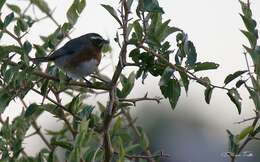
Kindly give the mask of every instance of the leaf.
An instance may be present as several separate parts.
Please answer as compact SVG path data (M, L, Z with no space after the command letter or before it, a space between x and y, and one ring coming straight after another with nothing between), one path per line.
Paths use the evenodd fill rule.
M82 118L86 117L86 119L88 119L95 107L95 106L90 105L86 105L82 110L83 111L79 112L79 117Z
M133 72L132 71L128 77L127 79L124 75L121 75L120 77L120 81L122 85L123 89L122 87L121 93L118 94L120 98L124 98L128 95L129 95L134 85L135 81L135 73Z
M29 54L32 49L32 46L30 42L26 41L25 42L23 45L23 50L25 54Z
M141 26L142 25L140 25L138 20L136 20L135 22L134 20L133 27L137 36L137 38L140 42L142 40L143 34L143 30Z
M207 104L210 104L210 102L212 94L214 88L210 86L208 86L204 92L205 100Z
M7 0L0 0L0 12L2 8L6 1Z
M229 136L229 152L231 152L235 154L237 153L239 145L238 141L234 135L228 130L227 131L227 132Z
M68 110L73 113L76 113L81 103L79 95L78 95L76 96L75 96L69 104L68 106Z
M243 80L238 80L236 84L236 86L238 89L241 85L245 83L245 81Z
M190 66L196 65L195 64L197 60L197 54L194 44L190 41L188 41L187 44L188 45L184 47L188 48L186 49L187 55L187 59L186 64Z
M47 96L46 95L48 91L49 81L47 78L43 83L41 87L41 93L43 96Z
M76 147L75 147L69 155L68 160L68 162L80 162L80 148Z
M105 8L115 19L120 25L121 27L122 25L122 23L119 18L116 11L113 7L109 6L110 5L101 4L101 6Z
M172 68L168 67L167 66L164 70L164 71L159 82L159 86L163 86L167 84L169 83L167 82L169 82L171 77L172 77L174 70Z
M0 113L3 113L5 109L9 104L9 103L11 100L12 99L10 94L9 94L2 89L0 91Z
M51 145L58 146L67 150L72 151L73 149L73 145L70 143L64 140L59 140L59 141L55 139L54 139L52 140L51 141Z
M253 131L253 127L251 126L249 126L245 128L240 132L239 136L239 140L242 140L249 134Z
M205 70L217 69L219 66L220 65L213 62L202 62L204 63L199 62L195 64L194 69L195 72Z
M132 7L133 0L127 0L127 6L130 11L131 9L131 5Z
M239 94L237 90L233 88L234 89L229 90L227 94L232 102L236 105L239 115L241 112L241 101L242 99Z
M43 110L39 105L35 104L31 104L26 110L24 116L26 118L31 117L34 113L38 113L37 114L42 112Z
M50 9L47 3L43 0L30 0L32 4L36 5L42 12L48 14L46 15L50 15Z
M17 29L18 27L21 31L25 32L28 28L28 24L22 19L18 19L17 22Z
M66 14L67 16L67 18L70 24L73 25L77 22L79 15L83 10L84 9L86 5L86 1L84 0L74 0L73 3L68 10Z
M250 95L250 97L253 101L255 105L256 110L260 110L260 96L258 94L260 93L258 93L253 89L249 87L246 85L246 87Z
M14 12L18 14L22 13L21 12L21 10L19 6L11 4L7 4L7 7L13 11Z
M123 143L122 139L119 137L118 142L119 140L119 155L118 153L119 156L117 162L125 162L125 154L126 154Z
M149 146L149 140L147 136L143 130L140 130L141 136L140 144L143 149L146 150Z
M181 91L181 89L178 81L174 79L170 79L168 83L166 85L160 86L161 91L164 97L169 99L169 101L173 110L174 110L175 107L179 98Z
M231 82L231 81L235 79L246 72L248 71L246 70L242 70L244 71L236 71L235 73L231 74L230 74L226 77L224 81L225 85L226 85Z
M155 12L164 13L163 9L159 6L159 4L157 0L143 0L143 7L145 11L150 12ZM140 0L139 3L141 3Z
M255 48L257 41L257 37L252 33L244 30L240 30L247 38L250 43L251 47L254 48Z
M14 13L13 12L11 13L5 17L4 22L4 27L6 27L13 21L14 17Z
M189 83L188 75L185 73L181 71L179 71L179 73L181 77L182 82L185 89L186 93L188 93Z

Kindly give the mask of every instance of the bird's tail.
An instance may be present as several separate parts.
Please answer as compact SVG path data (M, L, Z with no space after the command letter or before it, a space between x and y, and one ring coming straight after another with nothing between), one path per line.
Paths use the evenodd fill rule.
M47 62L51 60L50 59L49 57L40 57L36 58L32 58L30 59L33 63L38 64L43 62Z

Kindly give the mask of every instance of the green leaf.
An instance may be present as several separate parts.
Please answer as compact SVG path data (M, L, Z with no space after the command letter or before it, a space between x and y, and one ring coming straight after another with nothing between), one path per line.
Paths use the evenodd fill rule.
M17 22L17 29L18 27L21 31L25 32L28 28L28 24L22 19L18 19Z
M132 7L133 0L127 0L127 6L130 11L131 9L131 5Z
M26 41L25 42L23 45L23 50L25 54L29 54L32 49L32 46L30 42Z
M164 71L159 82L159 86L162 86L167 85L171 78L173 74L174 70L172 68L168 67L167 66L164 70Z
M116 10L112 7L108 5L102 4L100 5L105 8L115 19L120 25L121 27L122 25L122 23L117 14Z
M79 95L78 95L76 96L75 96L69 104L68 107L68 109L70 112L77 113L77 109L78 111L80 104L81 106L81 103Z
M21 10L19 6L11 4L7 4L7 7L13 11L14 12L18 14L22 13L21 12Z
M72 5L70 7L68 11L67 12L67 18L70 24L73 25L77 22L79 15L83 10L84 9L86 5L86 1L84 0L74 0Z
M181 77L182 82L185 89L186 93L188 93L189 83L188 75L185 73L181 71L179 71L179 73Z
M241 101L242 99L239 94L237 90L233 88L234 89L229 90L227 94L232 102L236 105L239 115L241 112Z
M4 27L6 27L13 21L14 17L14 13L13 12L11 13L5 17L4 22Z
M0 91L0 113L3 113L5 109L9 104L9 103L12 99L11 95L3 90L2 88Z
M26 118L31 117L34 113L38 113L37 114L42 112L43 110L39 105L35 104L31 104L26 110L24 116Z
M220 65L213 62L202 62L204 63L199 62L195 64L194 69L195 72L205 70L217 69L219 66Z
M122 139L119 137L118 142L119 140L119 148L120 146L118 157L119 155L117 162L125 162L125 154L126 154L123 143Z
M58 108L56 105L50 104L45 104L41 106L43 107L43 109L48 112L52 114L57 117L62 118L63 117L63 113L62 109Z
M210 104L210 102L212 94L214 88L210 86L208 86L204 92L205 100L207 104Z
M120 77L120 81L122 85L123 89L122 87L121 93L118 94L120 98L124 98L128 95L129 95L134 85L135 81L135 73L133 72L132 71L128 77L127 79L124 75L121 75Z
M6 1L7 0L0 0L0 12L2 8Z
M238 80L236 84L236 86L238 89L241 85L245 83L245 81L243 80Z
M260 110L260 97L259 93L257 93L254 89L249 87L246 85L246 87L250 95L250 97L253 101L255 105L256 110Z
M43 83L41 87L41 93L43 96L47 96L46 95L48 91L49 81L47 78Z
M149 146L149 140L147 136L143 130L140 130L141 135L141 139L140 143L141 147L145 150L147 150L147 149Z
M51 141L51 145L58 146L67 150L72 151L73 149L73 145L67 141L63 140L58 140L54 139L52 140Z
M174 79L170 79L168 83L166 85L160 86L161 91L164 97L169 99L169 101L173 110L174 110L174 109L176 105L178 100L181 93L181 89L178 81Z
M229 152L236 154L238 150L239 146L239 144L238 141L240 141L236 139L236 135L235 137L228 129L227 132L229 136Z
M42 12L47 14L50 15L50 9L47 3L43 0L30 0L32 4L36 5Z
M246 70L242 70L244 71L236 71L235 73L231 74L230 74L226 77L224 81L225 85L226 85L231 82L231 81L235 79L246 72L248 71Z
M240 132L239 136L239 140L242 140L249 134L253 131L253 127L251 126L249 126L245 128Z
M251 48L255 48L257 41L257 37L252 33L244 30L240 30L247 38L250 43L251 47Z
M256 29L255 29L257 25L256 21L253 19L251 18L253 17L248 17L241 14L240 15L241 17L244 23L244 24L249 32L254 33L256 32Z
M252 17L252 13L250 8L250 4L244 3L243 1L239 0L243 14L247 17Z
M188 44L184 47L187 48L184 50L188 53L186 53L187 55L187 59L186 64L190 66L194 66L197 60L197 54L194 44L190 41L186 41L188 42L184 44Z
M69 155L68 160L68 162L80 162L80 148L76 147L75 147Z
M157 0L143 0L143 7L145 11L150 12L155 12L164 13L163 9L159 6L159 4ZM140 0L139 3L141 3Z
M86 119L88 119L95 107L95 106L90 105L86 105L82 110L83 111L79 112L79 117L82 118L86 117Z
M139 22L139 20L135 20L137 21L134 21L133 26L134 29L138 40L141 41L143 36L143 30Z

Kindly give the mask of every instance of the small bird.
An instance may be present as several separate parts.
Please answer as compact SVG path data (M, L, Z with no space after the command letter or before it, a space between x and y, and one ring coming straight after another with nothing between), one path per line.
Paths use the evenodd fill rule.
M71 79L78 79L83 78L95 72L101 60L101 57L102 49L105 45L109 45L109 41L102 38L103 37L96 33L89 33L76 38L69 41L62 47L58 49L50 55L45 57L35 58L31 59L35 63L46 62L53 61L57 67L64 71Z

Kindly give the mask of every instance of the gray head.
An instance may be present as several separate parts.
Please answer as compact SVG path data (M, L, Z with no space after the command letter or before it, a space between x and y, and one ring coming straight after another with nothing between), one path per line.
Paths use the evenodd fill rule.
M96 33L88 33L90 34L86 34L87 39L90 40L91 43L99 49L102 49L103 45L108 44L109 44L109 41L104 39L103 37Z

